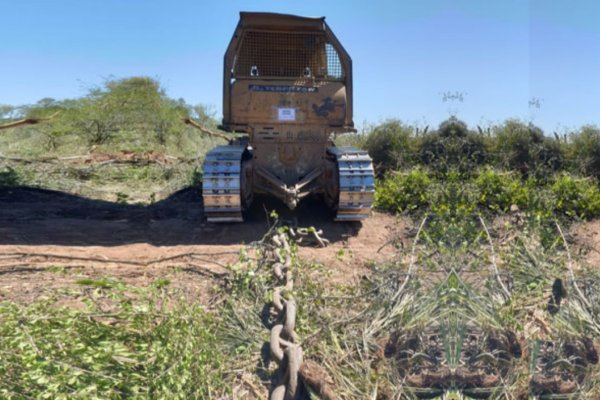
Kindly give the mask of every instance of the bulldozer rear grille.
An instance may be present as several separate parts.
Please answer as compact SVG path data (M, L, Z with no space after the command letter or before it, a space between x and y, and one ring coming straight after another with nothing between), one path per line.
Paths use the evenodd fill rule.
M244 36L235 61L234 70L234 77L261 77L314 78L326 80L341 80L345 77L339 56L334 46L327 42L325 35L313 33L287 33L256 31L247 31Z

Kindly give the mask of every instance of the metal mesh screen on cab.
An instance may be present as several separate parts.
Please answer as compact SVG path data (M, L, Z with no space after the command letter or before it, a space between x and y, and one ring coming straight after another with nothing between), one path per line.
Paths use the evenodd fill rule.
M332 45L327 42L324 34L306 33L290 33L247 31L244 36L235 61L234 72L234 77L286 77L297 78L302 77L306 78L313 77L322 79L339 80L344 76L338 53Z

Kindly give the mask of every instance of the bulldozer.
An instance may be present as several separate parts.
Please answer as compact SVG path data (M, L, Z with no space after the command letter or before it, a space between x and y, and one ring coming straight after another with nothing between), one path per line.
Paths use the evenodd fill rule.
M243 135L229 141L229 145L219 146L207 152L203 166L203 195L204 208L208 221L214 223L243 222L244 214L256 194L275 196L293 210L306 196L320 196L328 207L335 211L335 221L359 221L368 217L374 200L374 173L372 160L366 152L353 147L336 147L333 140L339 134L354 132L353 111L352 60L325 21L324 17L313 18L271 13L242 12L224 57L223 84L223 118L220 130Z

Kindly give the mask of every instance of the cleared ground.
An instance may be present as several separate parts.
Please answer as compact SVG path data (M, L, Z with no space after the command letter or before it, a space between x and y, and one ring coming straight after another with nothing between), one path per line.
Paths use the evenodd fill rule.
M258 198L248 214L245 224L214 225L204 222L200 190L187 189L174 194L168 198L148 206L115 203L89 199L59 192L36 189L0 189L0 298L28 303L55 289L67 289L83 279L115 278L137 286L145 286L166 275L173 286L181 288L187 296L211 302L206 298L215 279L227 273L227 266L236 262L244 245L261 239L268 229L268 213L275 208L283 220L300 227L312 226L323 231L323 236L332 242L328 247L300 246L299 256L307 260L314 260L327 266L331 273L329 283L347 283L356 279L366 272L365 264L371 261L384 261L395 256L393 242L401 241L406 230L404 222L390 215L374 212L372 217L361 223L334 223L332 213L318 200L305 202L296 212L291 212L270 199Z

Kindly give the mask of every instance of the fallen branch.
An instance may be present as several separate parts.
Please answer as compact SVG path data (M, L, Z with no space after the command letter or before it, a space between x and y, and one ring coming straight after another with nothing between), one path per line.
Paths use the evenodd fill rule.
M0 130L5 129L13 128L24 125L32 125L36 124L50 120L56 116L59 112L58 110L57 112L56 112L50 116L45 118L28 118L15 121L6 124L0 125Z
M18 252L2 255L2 259L16 259L42 257L49 259L59 259L75 261L82 261L106 263L110 263L123 264L146 267L163 262L186 258L190 258L217 265L222 268L226 266L216 261L205 258L203 257L214 257L215 255L232 254L239 254L235 252L206 253L186 252L147 261L135 261L129 260L92 257L75 256L47 253L32 253Z
M223 278L230 274L227 272L217 272L210 269L203 265L198 264L189 262L187 262L188 267L181 268L181 270L185 272L189 272L201 275L208 276L215 278Z
M194 121L191 118L187 117L182 119L185 124L186 124L191 126L201 131L202 132L211 136L220 138L229 142L230 138L227 136L223 134L216 132L213 131L205 127Z

